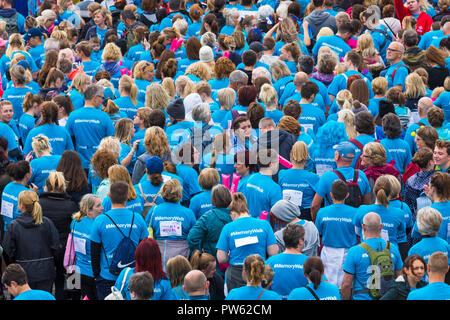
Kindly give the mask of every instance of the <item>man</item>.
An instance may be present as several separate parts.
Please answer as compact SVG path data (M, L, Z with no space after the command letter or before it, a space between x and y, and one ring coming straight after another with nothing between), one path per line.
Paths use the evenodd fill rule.
M258 41L253 41L249 46L249 50L255 51L256 55L256 62L254 66L254 70L255 69L259 67L263 67L267 69L268 70L270 69L269 65L261 61L262 56L263 58L263 53L266 49L262 43ZM244 56L242 57L243 61L237 67L236 69L244 69Z
M249 49L242 54L242 62L239 66L238 64L237 70L241 70L242 71L247 75L247 80L249 82L244 85L251 85L252 83L252 73L255 67L258 60L258 56L257 55L253 50Z
M26 32L25 27L25 17L21 14L14 8L12 6L12 0L2 0L0 3L0 19L6 21L6 31L9 36L14 33L18 33L23 34Z
M313 0L314 10L311 14L308 15L305 19L309 26L312 30L312 34L314 38L316 37L319 32L321 28L326 27L331 28L334 34L338 30L334 16L324 10L324 0Z
M262 212L265 211L269 212L273 205L279 200L283 198L281 189L279 185L273 181L272 177L278 172L279 163L278 154L274 149L260 149L257 154L259 168L259 172L250 177L243 192L247 200L249 212L252 217L259 218Z
M70 113L65 127L68 131L74 141L74 145L81 158L83 168L87 170L89 167L90 161L98 146L102 139L108 136L114 136L115 128L108 114L99 109L103 101L103 87L95 84L89 85L84 93L85 102L85 106Z
M414 71L418 68L423 68L427 67L425 60L425 53L422 49L417 46L419 38L415 30L408 29L403 32L403 42L405 46L405 52L403 56L403 61L410 69Z
M294 100L300 102L302 98L301 91L303 85L311 80L305 72L297 72L294 77L295 92L290 96L289 100ZM317 95L316 93L315 98L311 104L325 112L326 111L325 104L322 97L319 91ZM313 83L317 85L314 81Z
M132 300L150 300L154 293L154 280L152 276L147 270L143 272L138 272L131 275L129 279L129 289L130 295Z
M185 116L185 110L183 102L183 99L177 99L169 103L166 109L170 119L171 125L166 130L166 134L168 138L169 144L172 149L176 149L180 142L186 129L192 128L195 124L191 121L186 121Z
M246 116L239 116L234 120L232 124L233 134L231 140L231 147L230 152L235 154L241 151L250 150L252 146L257 140L256 134L254 134L250 121Z
M133 46L139 43L135 40L134 32L133 31L137 28L141 26L145 26L142 22L137 20L137 18L135 14L132 10L123 10L121 13L121 19L127 29L127 34L126 32L125 39L127 44L127 48L128 50Z
M406 78L409 72L409 71L405 64L402 60L403 59L404 49L403 45L399 42L393 42L388 46L386 57L387 61L390 66L386 71L384 76L388 81L388 89L397 86L403 90ZM382 74L379 75L382 76Z
M357 182L361 192L363 204L371 204L371 189L367 178L363 171L359 170L355 171L355 169L350 165L355 157L355 152L354 145L347 141L340 143L334 147L335 151L335 160L338 170L348 182L353 181L355 173L359 174ZM331 187L333 182L341 178L333 171L327 171L322 176L316 186L316 194L311 205L311 212L312 220L315 221L317 213L321 206L323 200L325 199L325 206L332 204L330 197Z
M42 31L38 28L30 28L23 38L26 44L27 51L31 56L39 69L42 68L43 63L45 59L45 51L44 46L42 40Z
M355 147L355 157L351 165L354 169L356 167L358 159L362 153L364 147L367 143L376 141L373 137L375 130L375 126L374 119L371 113L367 111L363 111L356 114L355 119L355 128L357 136L353 139L349 140Z
M425 50L431 45L432 41L441 37L444 35L442 28L446 22L450 20L450 16L444 16L439 23L440 27L438 30L431 30L423 35L420 39L420 41L418 45L422 50Z
M446 16L441 20L440 24L443 35L435 39L431 42L431 45L436 46L434 47L439 48L439 45L442 39L450 37L450 16Z
M114 286L118 276L118 270L132 266L134 262L133 258L131 263L121 256L116 265L116 259L121 251L115 249L124 247L121 244L123 239L127 237L134 243L134 251L140 241L148 237L149 233L146 225L142 216L134 213L124 207L127 201L129 188L126 182L120 181L112 184L110 188L111 210L97 217L93 223L90 236L91 242L91 257L93 274L96 281L97 291L99 300L103 300L111 291L111 286ZM128 252L130 254L134 257L134 253Z
M183 288L189 295L189 300L209 300L209 282L203 272L199 270L191 270L185 275Z
M188 13L181 8L181 0L169 0L168 3L169 14L162 20L159 29L161 31L166 28L168 27L172 27L172 18L177 14L178 14L182 15L185 20L190 24L192 23Z
M5 271L2 276L2 283L13 297L16 297L12 300L55 300L55 297L48 292L43 290L31 289L27 281L27 276L25 270L18 264L14 263L8 265Z
M381 24L379 15L377 9L370 7L362 13L362 20L363 24L367 29L366 34L370 34L372 37L375 49L380 53L380 55L386 65L386 50L389 45L392 41L394 37L391 31L386 26Z
M278 57L273 55L274 54L275 46L275 41L273 37L265 37L262 42L263 48L263 53L260 59L260 62L265 64L269 66L269 69L272 63L279 60Z
M433 23L433 19L425 12L421 11L421 0L406 0L406 8L403 4L403 0L394 0L394 4L398 19L402 22L405 16L413 16L417 21L416 32L421 36L429 32Z
M345 22L339 26L338 31L335 35L327 36L323 36L318 39L313 47L312 52L315 61L317 61L318 52L320 47L325 46L329 47L333 52L335 52L339 59L344 58L347 52L352 51L351 47L347 43L347 42L353 34L353 27L349 22Z
M406 131L404 139L408 144L413 156L417 150L417 146L415 140L415 132L422 126L428 126L430 125L427 118L427 114L429 110L433 107L433 102L430 98L426 97L422 97L418 102L418 107L417 112L412 113L411 121ZM414 115L417 114L417 116Z
M391 267L395 271L395 275L392 275L392 280L401 275L403 264L400 254L396 246L391 246L387 247L386 241L381 238L381 231L383 227L380 216L374 212L370 212L364 217L363 224L363 241L360 245L356 245L350 248L346 257L343 268L344 274L341 290L341 295L343 300L374 300L369 293L369 289L376 289L381 290L386 288L381 288L382 279L379 273L372 274L374 271L374 267L371 267L372 262L366 249L376 250L380 252L387 248L391 259Z
M360 65L362 61L362 57L355 49L350 51L345 55L344 60L344 65L347 71L334 77L328 88L329 97L333 102L338 92L342 90L347 89L347 81L350 76L355 74L360 76L366 83L369 89L369 98L372 98L374 96L371 84L369 80L363 74L358 71Z
M315 135L317 133L320 127L324 124L326 120L324 111L313 104L313 103L319 91L318 86L314 82L308 81L301 87L301 93L300 106L302 109L301 115L299 119L299 123L307 129L312 129Z
M252 151L257 151L263 149L272 149L285 159L290 159L290 152L293 146L296 141L294 137L286 131L282 130L276 129L276 125L274 121L270 118L267 117L260 120L259 125L259 138L257 141L257 143L252 146ZM276 174L278 170L273 173Z
M332 200L333 204L329 206L320 209L316 218L315 223L322 240L323 247L321 253L321 258L324 264L325 274L329 282L341 287L344 274L342 270L343 263L348 252L349 248L357 244L357 238L352 220L358 210L351 206L345 204L345 200L349 195L349 189L346 183L340 180L337 180L332 183L330 196Z
M308 282L303 272L303 265L308 256L302 253L305 242L305 228L298 224L288 224L284 230L283 235L284 244L286 249L283 252L273 256L266 260L266 265L269 265L274 272L273 282L271 288L271 289L279 294L285 301L291 291L296 288L305 286Z
M450 141L441 140L437 140L435 146L434 151L433 158L435 165L435 170L443 172L450 173Z
M435 252L430 256L427 266L427 272L429 280L429 284L424 287L410 292L406 300L450 300L450 286L444 282L446 274L449 270L448 263L448 257L444 253L440 252Z

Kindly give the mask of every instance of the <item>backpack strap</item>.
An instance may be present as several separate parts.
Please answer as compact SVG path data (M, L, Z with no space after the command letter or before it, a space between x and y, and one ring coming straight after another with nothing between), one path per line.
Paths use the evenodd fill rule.
M336 170L333 170L334 173L338 175L338 176L342 181L347 182L345 178L340 171Z
M306 289L313 295L316 300L320 300L320 299L314 291L313 289L308 286L305 286Z
M397 70L401 67L403 67L407 68L408 72L410 70L406 67L407 66L403 64L399 64L394 70L392 74L392 82L394 82L395 75Z
M354 139L351 139L348 141L356 145L361 151L362 152L364 147L362 143L357 140L358 139L352 138Z
M261 297L265 290L264 287L260 294L256 300L260 300Z
M117 225L111 217L105 213L103 214L106 216L112 221L116 228L117 228L124 238L126 237L124 234ZM134 216L133 214L133 218L134 220Z
M359 171L360 170L356 169L354 171L354 177L352 182L355 184L357 184L359 177Z
M150 202L148 201L148 197L145 197L145 195L142 188L141 184L139 182L139 189L141 193L141 194L143 197L146 203Z

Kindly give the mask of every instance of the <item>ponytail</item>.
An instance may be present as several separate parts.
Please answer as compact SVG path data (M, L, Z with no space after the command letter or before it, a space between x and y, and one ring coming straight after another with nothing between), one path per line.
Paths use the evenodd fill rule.
M25 190L20 193L18 199L18 203L22 206L24 207L26 213L30 213L32 215L34 222L38 225L42 224L43 220L42 215L42 209L40 204L39 203L39 197L36 192L35 192L31 190Z
M190 262L193 269L202 270L206 270L211 262L215 262L216 261L215 257L208 253L201 252L200 250L195 250L190 259Z
M34 220L36 225L42 224L43 221L42 216L42 208L38 200L38 199L34 201L33 205L32 216Z
M316 256L310 256L305 262L303 268L305 276L313 283L314 287L315 291L316 290L321 282L323 273L324 273L324 266L322 261L320 257Z
M244 262L244 269L245 273L247 276L247 282L252 286L260 286L263 281L264 279L265 281L265 266L264 261L259 255L255 254L254 254L247 257Z
M374 192L376 196L376 201L377 203L382 205L387 208L389 204L389 196L391 193L391 189L392 189L390 181L388 176L386 175L381 175L376 181L374 187Z

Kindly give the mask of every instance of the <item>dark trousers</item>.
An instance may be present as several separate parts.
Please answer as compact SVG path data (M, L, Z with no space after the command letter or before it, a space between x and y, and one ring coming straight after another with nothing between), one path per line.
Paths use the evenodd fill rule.
M100 277L95 279L96 286L97 290L97 296L98 300L104 300L105 297L111 293L111 287L115 285L115 281L113 280L107 280Z
M82 299L86 296L87 296L89 300L98 300L97 289L95 278L83 275L81 275L81 299Z
M52 294L53 280L43 280L45 281L31 282L28 283L31 289L37 290L41 290L46 291Z

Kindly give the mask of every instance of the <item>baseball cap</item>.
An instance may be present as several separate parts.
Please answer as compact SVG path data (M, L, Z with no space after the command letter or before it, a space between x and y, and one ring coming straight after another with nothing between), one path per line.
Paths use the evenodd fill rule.
M257 41L253 41L249 46L249 48L257 53L267 50L267 47L262 44L261 42Z
M148 174L160 173L163 171L164 167L164 166L163 162L161 158L157 156L149 156L145 161L146 167Z
M345 158L349 159L353 159L355 156L355 146L351 143L349 141L345 141L333 146L333 149L337 150L339 154Z
M27 33L23 37L25 41L28 41L30 38L40 36L38 37L42 36L42 31L40 29L36 28L30 28Z

